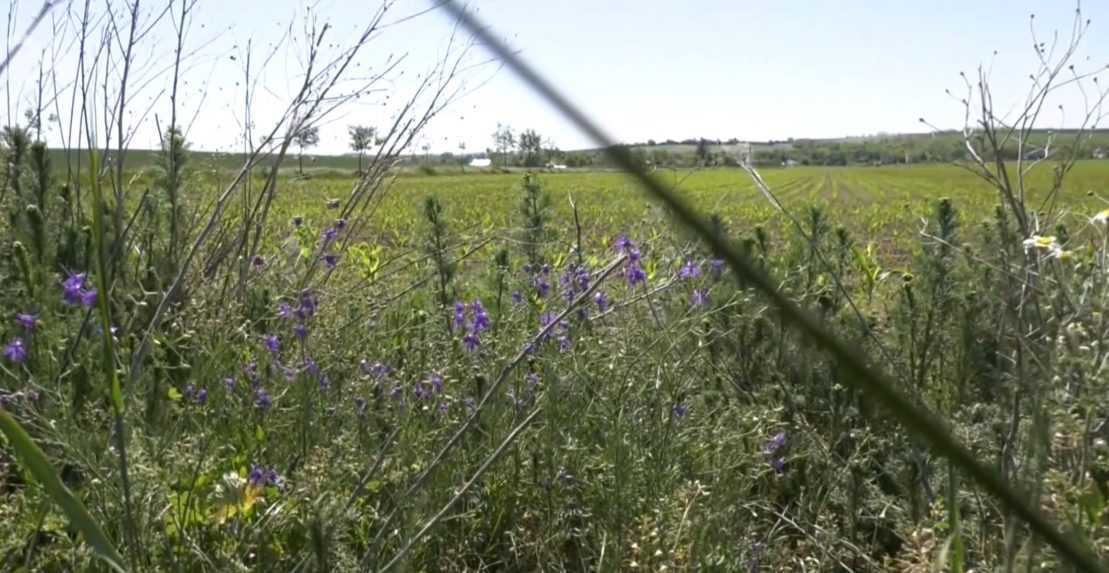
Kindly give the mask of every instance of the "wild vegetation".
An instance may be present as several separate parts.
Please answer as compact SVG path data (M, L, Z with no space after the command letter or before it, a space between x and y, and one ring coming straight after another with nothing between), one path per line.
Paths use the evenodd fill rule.
M1060 135L1056 153L1026 154L1045 147L1031 111L1004 123L981 98L988 80L970 84L966 108L984 110L962 133L957 164L919 166L654 169L626 149L597 142L625 172L495 173L419 176L398 168L425 126L456 97L468 44L459 41L404 100L389 126L349 126L358 169L304 163L328 111L375 88L339 82L346 67L377 37L387 5L350 46L326 53L325 26L307 26L303 80L285 113L244 139L244 155L208 156L192 151L172 107L159 151L128 153L123 119L131 100L102 93L80 68L72 84L117 135L98 134L92 120L72 128L65 150L47 149L40 106L2 132L0 325L0 570L462 570L983 571L1095 569L1109 554L1109 322L1109 196L1109 162L1086 159L1096 124ZM1058 80L1069 60L1044 54L1030 105L1092 77ZM83 27L106 26L126 47L141 16L135 10L80 16ZM544 165L543 139L529 131L522 165ZM193 4L169 4L180 42ZM125 71L131 49L100 54ZM1079 13L1073 46L1086 32Z

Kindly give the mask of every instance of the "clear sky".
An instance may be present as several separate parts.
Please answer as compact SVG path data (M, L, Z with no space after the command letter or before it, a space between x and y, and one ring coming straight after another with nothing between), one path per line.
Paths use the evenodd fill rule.
M700 137L757 140L921 131L920 116L943 128L961 126L961 106L943 91L961 89L960 71L973 72L980 63L991 67L995 93L1002 109L1023 97L1036 62L1029 23L1032 12L1042 40L1050 42L1053 30L1068 36L1074 7L1065 0L839 0L670 0L473 0L470 4L488 24L623 141ZM327 40L340 44L364 23L378 3L352 0L198 0L186 44L191 45L182 102L194 148L235 150L240 144L243 64L247 40L253 42L255 62L276 46L275 55L261 77L262 92L256 110L260 127L293 88L302 65L303 41L297 40L308 5L319 20L334 27ZM468 92L428 128L425 141L436 151L453 150L465 142L468 151L484 150L497 123L536 129L566 150L589 145L587 141L508 72L478 63L489 56L475 51L466 78ZM452 26L445 13L433 12L392 27L370 46L358 70L379 69L388 58L408 53L404 75L393 75L385 85L395 92L387 100L383 92L337 112L321 129L321 153L345 152L348 123L382 124L417 76L443 50ZM135 147L150 147L157 139L153 116L165 121L168 76L163 73L173 54L168 19L155 28L138 56ZM57 68L68 70L76 56L72 44L59 47L57 38L65 37L67 11L76 15L82 1L59 7L28 42L3 86L17 112L32 102L39 61L54 48L59 54ZM1092 68L1109 64L1109 1L1086 2L1082 12L1094 22L1075 62ZM386 21L427 9L431 0L398 0ZM42 1L22 0L15 17L19 34ZM1068 111L1064 122L1077 116L1078 95L1061 98ZM1058 110L1045 117L1045 125L1060 122ZM149 19L158 4L143 1ZM284 35L293 21L294 40ZM7 7L0 7L0 18L7 19Z

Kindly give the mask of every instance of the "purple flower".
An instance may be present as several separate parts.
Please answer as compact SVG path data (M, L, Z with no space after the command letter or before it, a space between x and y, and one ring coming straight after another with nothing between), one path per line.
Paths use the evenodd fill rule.
M307 338L308 334L308 329L303 323L299 323L294 325L292 330L294 334L298 339L303 341Z
M196 404L202 406L206 405L208 397L208 392L206 388L200 388L196 393L195 400Z
M87 284L87 278L85 273L76 273L69 275L67 279L63 282L63 298L64 302L71 305L75 305L79 304L87 308L96 304L97 298L97 290Z
M63 293L63 300L69 304L78 304L80 300L80 294L85 286L85 279L86 275L83 273L70 274L62 283Z
M186 401L192 401L195 395L195 386L192 384L187 384L184 388L182 394Z
M513 304L518 305L523 304L524 300L522 293L518 291L512 293L511 297Z
M243 366L243 372L251 383L252 387L256 385L259 381L258 374L258 365L256 361L252 361Z
M463 338L463 344L465 348L468 352L472 352L476 351L479 347L481 343L480 338L477 333L471 332L466 334Z
M456 328L461 329L465 328L466 324L466 317L465 313L466 309L466 305L462 302L456 302L454 305L453 323Z
M559 348L560 352L564 353L569 351L572 347L573 343L570 337L566 335L560 335L558 338Z
M321 237L324 245L330 244L337 239L340 230L334 227L330 227L323 232Z
M322 392L326 392L330 389L331 385L329 377L325 374L318 375L318 380L319 390Z
M776 473L780 474L784 473L785 467L785 458L773 458L769 463L772 468Z
M391 372L391 368L379 361L371 364L368 360L364 359L360 361L360 366L363 372L371 376L380 381L386 377Z
M36 315L29 313L17 313L15 320L18 325L26 331L31 332L35 330L38 322Z
M340 199L329 199L326 204L328 209L338 209L340 206Z
M257 409L264 412L268 410L272 407L272 398L268 392L262 388L258 388L255 393L254 404Z
M551 286L547 279L541 275L536 275L533 279L533 285L539 298L545 298L549 293Z
M336 229L341 230L345 229L347 225L347 223L346 219L340 218L335 221L334 226Z
M361 417L365 415L367 411L368 405L367 401L363 398L359 397L355 397L353 401L355 408L356 413Z
M446 416L449 412L449 403L445 401L440 402L437 408L437 411L440 416Z
M282 319L291 319L293 316L293 311L290 305L286 302L282 302L278 305L277 316Z
M684 419L688 411L688 407L682 403L678 403L673 406L672 411L674 418L679 420Z
M442 392L444 388L444 379L440 374L436 372L431 374L428 379L428 382L431 386L434 392L437 394Z
M699 278L701 275L701 269L699 264L697 264L690 260L679 270L679 278L689 280Z
M721 259L714 259L716 258L710 260L710 274L714 280L718 280L722 277L723 271L725 267L725 261Z
M304 360L304 370L308 373L314 376L319 376L321 372L320 368L316 362L311 357L306 357Z
M474 318L473 323L473 330L476 335L489 329L491 325L491 320L486 310L480 300L475 300L471 306Z
M603 313L607 311L609 307L609 300L607 295L602 291L597 291L593 297L595 303L601 313Z
M329 253L324 255L323 259L326 266L330 269L336 268L339 258L337 254Z
M318 298L308 289L302 291L300 297L300 304L295 314L298 318L305 319L313 317L317 310L318 306Z
M709 303L709 295L707 290L703 289L694 289L691 299L692 306L697 307L704 306Z
M4 349L3 353L3 357L9 361L16 364L23 364L27 359L28 354L26 347L22 338L16 337L9 342Z
M257 488L268 487L266 486L281 487L282 480L278 473L271 467L253 465L249 474L248 481L249 485Z
M624 274L629 286L633 287L645 283L647 276L645 272L642 268L638 260L629 259L624 271Z
M94 288L89 288L82 292L80 296L80 301L81 305L87 308L96 305L98 298L98 291Z
M252 266L256 268L260 268L265 266L266 262L264 258L260 255L255 255L251 261Z
M268 351L275 354L279 352L280 348L280 342L277 336L273 335L267 335L263 337L263 341L264 345Z
M635 244L624 234L620 234L617 238L614 245L616 251L621 254L627 254L635 249Z
M768 440L764 448L764 453L768 455L772 455L777 453L787 445L787 437L785 432L779 432Z
M237 383L235 378L231 377L225 377L222 382L223 382L225 389L229 392L234 392Z

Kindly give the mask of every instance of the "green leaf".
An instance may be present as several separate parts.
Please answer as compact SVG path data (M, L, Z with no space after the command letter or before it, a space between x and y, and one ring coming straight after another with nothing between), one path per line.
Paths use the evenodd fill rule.
M181 401L182 395L175 387L170 387L167 392L168 398L172 401Z
M99 525L88 512L81 501L75 497L65 485L42 451L32 440L23 428L6 412L0 409L0 429L11 444L20 462L44 488L49 496L61 509L72 527L79 531L98 557L103 560L115 571L124 572L123 559Z

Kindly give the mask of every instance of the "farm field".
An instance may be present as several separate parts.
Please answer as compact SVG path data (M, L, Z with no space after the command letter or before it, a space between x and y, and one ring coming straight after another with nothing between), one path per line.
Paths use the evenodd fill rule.
M266 217L248 225L240 218L268 197L259 175L232 200L179 292L188 299L158 319L155 308L230 175L204 169L184 178L176 231L169 202L129 195L136 226L131 253L114 259L117 287L94 282L96 236L69 194L39 196L53 225L39 225L13 201L8 232L22 242L7 251L6 289L3 302L11 312L0 397L115 544L132 559L204 569L374 568L398 558L415 569L470 570L511 562L513 569L745 569L750 563L836 563L854 571L910 567L953 515L935 489L958 481L942 458L927 456L839 373L831 356L814 349L750 288L620 172L401 174L366 195L356 178L329 173L277 177ZM1009 411L1043 373L1020 373L994 357L1017 342L1003 324L1014 319L995 293L1019 288L1017 260L1038 266L1065 307L1042 301L1052 332L1067 331L1076 344L1049 348L1077 379L1099 388L1101 377L1077 360L1106 334L1086 319L1103 300L1081 292L1103 285L1107 162L1079 162L1069 174L1055 206L1028 210L1053 222L1028 247L991 187L957 166L774 169L761 172L783 213L738 169L656 172L778 285L836 335L881 361L903 392L938 412L991 464L1038 453L1004 454ZM0 554L58 569L90 565L93 559L58 516L42 511L45 494L2 448ZM957 484L964 556L983 566L1003 560L1006 514L971 502L977 490ZM112 382L100 372L106 351L120 374L120 415L127 423L127 491L112 443ZM1096 490L1100 478L1051 475L1044 487L1069 500ZM1040 398L1057 410L1077 407L1078 386L1056 386ZM1027 177L1027 202L1042 201L1052 178L1046 170ZM1056 440L1080 440L1088 422L1058 419ZM138 189L164 184L156 167L141 167L129 177ZM1109 452L1096 451L1089 464L1109 467ZM161 324L144 351L144 324ZM431 528L435 534L412 546L405 540ZM254 255L239 254L254 233ZM109 323L113 347L101 345Z
M797 218L810 206L822 206L832 224L847 228L860 240L881 242L883 256L907 254L917 241L920 221L931 214L936 200L948 197L961 212L966 226L992 218L1000 200L995 190L975 175L951 164L884 167L802 167L759 171L779 202ZM413 246L421 239L411 231L424 221L423 199L432 195L438 197L458 226L469 231L502 233L517 225L523 173L471 173L430 176L405 174L396 178L381 204L382 216L365 231L384 245ZM584 238L592 244L605 243L621 232L649 237L669 233L662 214L628 175L610 171L576 172L540 172L536 174L551 198L552 227L566 249L574 227L571 200L577 208ZM741 169L710 169L702 170L661 170L655 173L703 213L717 215L737 233L758 226L782 232L787 221ZM1091 215L1109 205L1109 161L1078 161L1056 203L1063 221L1077 231L1085 228ZM353 180L331 176L321 179L293 179L283 184L290 190L277 205L285 215L321 213L328 198L340 198L350 190ZM1047 169L1038 169L1030 179L1027 192L1031 205L1041 200L1052 179Z

